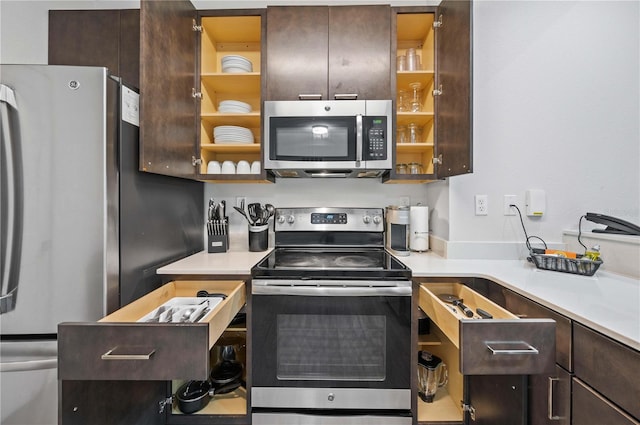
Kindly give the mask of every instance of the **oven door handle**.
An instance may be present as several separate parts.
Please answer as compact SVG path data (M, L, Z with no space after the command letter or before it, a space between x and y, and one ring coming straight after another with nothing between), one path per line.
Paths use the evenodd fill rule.
M309 296L357 297L364 296L411 296L412 292L411 286L391 287L346 287L324 286L292 286L266 285L264 286L252 286L252 294L257 295L276 295Z

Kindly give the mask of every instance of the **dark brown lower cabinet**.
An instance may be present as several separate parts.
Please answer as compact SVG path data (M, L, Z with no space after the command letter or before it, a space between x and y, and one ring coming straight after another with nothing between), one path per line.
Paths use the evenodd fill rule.
M557 364L554 373L550 374L533 375L529 376L528 393L528 425L571 425L571 383L572 375Z
M638 425L640 423L594 390L578 379L573 378L573 386L572 409L573 410L572 425Z

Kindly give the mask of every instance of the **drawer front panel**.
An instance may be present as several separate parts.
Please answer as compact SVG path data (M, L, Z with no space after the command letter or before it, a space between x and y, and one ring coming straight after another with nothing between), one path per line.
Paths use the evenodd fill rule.
M62 380L139 380L208 379L209 363L208 323L186 325L176 324L99 323L63 323L58 326L58 377Z
M460 321L460 371L465 375L495 375L518 374L526 375L531 374L550 373L554 370L555 360L555 321L548 319L536 319L522 320L466 320Z
M579 380L574 378L573 382L572 415L572 425L593 425L594 423L610 425L640 425L640 422L635 420L587 386Z
M567 370L572 371L571 346L572 335L571 320L509 290L504 290L506 309L523 319L544 318L548 318L553 319L556 323L556 362Z
M610 339L598 333L578 324L574 324L574 361L575 375L582 380L635 417L640 419L640 367L640 352L634 350Z

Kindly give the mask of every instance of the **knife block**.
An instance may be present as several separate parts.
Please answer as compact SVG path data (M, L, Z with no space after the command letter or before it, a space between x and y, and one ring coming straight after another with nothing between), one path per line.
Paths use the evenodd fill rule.
M229 249L229 234L228 223L225 223L224 228L224 234L207 234L207 249L208 253L218 253L227 252Z

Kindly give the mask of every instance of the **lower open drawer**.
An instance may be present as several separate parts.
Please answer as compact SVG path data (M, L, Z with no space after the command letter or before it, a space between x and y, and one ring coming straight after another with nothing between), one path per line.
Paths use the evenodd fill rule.
M140 380L207 379L210 369L210 358L209 351L247 300L243 281L177 281L169 283L94 323L61 323L58 327L58 377L62 380ZM174 297L194 297L201 289L210 293L221 293L227 296L197 323L150 323L137 321Z

